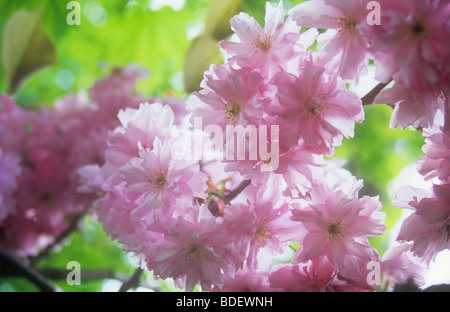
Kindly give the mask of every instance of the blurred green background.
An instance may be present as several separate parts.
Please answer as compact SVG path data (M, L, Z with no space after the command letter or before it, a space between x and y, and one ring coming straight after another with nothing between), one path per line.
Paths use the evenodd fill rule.
M81 11L81 25L67 25L66 18L68 13L66 0L17 0L0 2L0 34L2 34L9 17L19 9L36 10L43 5L43 26L56 51L56 63L39 70L29 76L13 95L20 105L30 107L44 105L51 106L57 98L89 88L98 79L107 75L114 66L124 66L131 63L139 65L151 73L147 80L138 82L138 91L149 97L156 95L163 97L173 95L184 99L198 84L205 66L222 60L215 43L230 34L229 17L241 10L253 16L263 25L265 8L264 0L225 1L193 0L79 0ZM363 124L357 124L354 138L347 140L337 149L335 157L347 159L347 167L357 177L365 181L361 195L379 195L387 215L386 224L390 230L401 214L401 209L391 208L388 187L390 181L395 178L404 166L414 162L421 156L422 136L414 129L390 130L389 125L391 110L387 105L365 106L366 118ZM138 265L137 261L122 252L118 244L110 242L99 223L85 216L80 231L73 233L63 245L48 257L38 263L37 269L52 277L51 281L66 291L113 291L119 289L122 281L128 279ZM0 291L33 291L37 288L25 279L0 277ZM67 285L65 278L67 274L66 264L73 260L79 261L82 269L82 285ZM170 282L155 282L146 271L141 281L144 286L160 290L176 290ZM382 253L387 249L389 231L383 236L372 239L371 243ZM7 84L4 69L0 67L0 93L7 93ZM286 10L302 0L283 1ZM196 38L204 33L211 39L199 44ZM207 18L212 10L216 18ZM201 44L195 49L190 47Z

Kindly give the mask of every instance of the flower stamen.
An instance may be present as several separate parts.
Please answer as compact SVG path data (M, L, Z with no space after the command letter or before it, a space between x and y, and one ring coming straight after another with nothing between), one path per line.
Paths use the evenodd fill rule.
M260 227L256 230L254 235L256 243L261 247L263 247L267 245L267 241L270 239L273 239L272 229L269 227L265 225Z
M252 45L257 48L263 51L268 51L271 47L273 36L269 35L264 35L264 39L262 41L260 36L252 42Z
M160 189L163 188L166 182L166 178L165 174L160 171L155 171L155 175L153 179L151 181L152 183L155 187Z
M234 101L231 101L225 104L225 114L226 114L225 118L230 120L235 121L237 120L242 110L242 104L239 103Z

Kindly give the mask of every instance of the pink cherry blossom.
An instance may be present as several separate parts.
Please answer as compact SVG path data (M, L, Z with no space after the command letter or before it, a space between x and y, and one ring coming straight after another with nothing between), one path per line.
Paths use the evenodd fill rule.
M132 159L125 165L118 169L122 174L127 184L126 188L127 192L134 193L139 195L135 202L140 207L132 213L139 215L150 210L150 220L158 220L162 214L170 213L170 208L176 206L190 206L193 202L195 197L202 198L206 198L206 175L199 171L199 166L197 161L173 160L170 141L161 142L157 137L153 143L153 149L142 149L139 151L140 157L136 157Z
M391 203L396 207L411 209L414 211L402 224L397 240L401 242L413 242L411 252L415 255L422 258L426 263L430 263L435 257L439 251L450 247L450 184L444 184L440 185L433 185L432 193L422 190L406 186L400 189L395 200Z
M302 138L308 147L320 154L332 154L334 146L340 145L343 136L348 137L354 136L354 122L361 122L364 118L364 113L360 99L354 93L347 90L344 83L335 76L327 73L322 65L318 64L314 56L310 54L311 58L304 63L299 70L299 76L294 76L282 71L274 78L274 83L277 87L277 101L267 108L268 113L281 116L284 122L292 125L293 129L292 133L295 138Z
M331 61L343 79L356 79L367 65L368 61L367 49L369 45L364 30L367 25L366 19L367 15L366 5L366 1L361 0L353 1L331 0L316 0L314 1L308 1L298 4L289 11L289 15L301 26L307 27L324 28L329 29L327 34L320 35L318 40L323 41L326 36L328 41L324 50L326 53L326 60Z
M245 268L237 271L234 277L232 278L227 275L224 276L224 283L221 288L215 287L211 291L230 292L272 292L275 290L269 286L268 277L268 272L257 271L257 272L249 270Z
M381 264L381 269L383 276L389 280L390 284L397 283L405 283L408 279L413 278L416 284L421 285L424 283L424 268L421 266L418 258L413 256L410 250L413 244L407 243L396 245L391 247L384 253Z
M153 270L156 275L164 279L170 277L174 278L178 286L192 292L196 284L200 284L204 291L209 290L213 285L220 288L224 283L224 274L233 277L237 269L242 267L242 261L236 252L233 244L222 228L221 222L210 214L206 206L201 206L192 210L189 215L181 216L164 226L164 237L150 244L145 251L147 266L149 270Z
M336 276L336 272L326 256L321 256L317 258L309 260L307 262L299 264L288 264L278 265L269 276L270 286L275 289L282 289L283 291L294 292L319 292L327 291L335 276Z
M258 68L262 72L264 76L268 76L277 71L279 66L285 66L287 62L294 58L299 53L295 50L301 50L305 51L315 40L317 36L317 31L313 29L299 35L300 27L289 17L285 20L283 14L283 2L279 1L278 6L274 6L267 1L266 6L265 25L263 29L254 18L245 13L241 13L232 18L230 22L232 28L239 40L238 42L226 41L220 41L219 46L229 55L228 62L235 62L241 67L247 67Z
M264 85L264 79L258 72L248 68L234 69L228 64L217 66L212 65L209 71L205 73L205 78L202 83L203 90L194 93L186 102L193 111L192 117L201 117L204 126L211 125L219 125L225 130L225 125L248 124L264 124L261 114L261 108L268 102L264 98L261 92Z
M439 132L435 130L425 138L425 144L422 149L425 155L418 160L419 172L428 180L437 177L442 181L450 182L450 131L446 131L441 127Z
M247 196L247 202L243 204L235 204L225 209L224 220L224 224L230 233L230 237L235 237L235 246L242 245L247 250L247 266L254 270L258 270L258 261L257 257L260 250L265 249L270 254L274 255L281 254L287 246L295 237L295 232L297 224L289 219L289 203L281 196L281 192L274 187L269 189L263 185L250 185L244 191Z
M4 153L0 146L0 225L9 213L13 211L14 204L13 193L17 187L17 182L16 180L21 171L21 168L19 164L19 158L13 155L9 155Z
M440 89L444 74L444 63L442 52L446 43L450 39L450 35L446 29L446 25L450 12L450 6L448 1L430 0L425 1L417 0L404 0L392 2L387 0L380 1L381 8L381 21L379 26L372 28L371 51L374 55L377 71L376 79L386 82L392 78L403 83L406 88L420 91L425 90L431 91Z
M377 197L371 197L365 196L361 198L357 198L358 191L362 185L358 188L353 187L353 193L346 194L341 187L329 188L324 183L314 187L310 195L311 199L302 203L300 208L292 208L292 220L300 222L302 228L305 234L301 238L302 249L296 258L297 261L302 262L325 254L336 270L344 270L346 265L353 266L357 263L354 259L370 261L373 257L373 250L368 241L367 237L381 235L386 228L383 223L384 215L380 210L382 206ZM357 182L348 181L351 185Z
M394 107L390 123L390 127L394 129L399 126L403 129L409 126L422 127L428 127L432 125L437 110L443 106L441 98L437 96L434 92L424 91L417 91L406 88L402 83L396 82L393 87L382 90L379 95L375 99L375 103L389 104Z

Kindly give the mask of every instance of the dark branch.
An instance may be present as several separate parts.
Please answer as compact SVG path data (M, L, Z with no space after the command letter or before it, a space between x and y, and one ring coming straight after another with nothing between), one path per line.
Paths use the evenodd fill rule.
M136 270L129 280L125 281L121 286L119 290L119 292L125 292L130 289L138 287L140 284L140 279L143 272L143 269L141 268L137 268Z
M251 179L246 179L241 182L236 188L226 195L224 196L227 203L228 202L229 202L242 192L251 182ZM222 214L221 213L219 209L217 201L212 201L208 203L208 208L214 216L219 216Z
M247 186L251 184L251 179L246 179L241 182L238 187L237 187L225 196L225 198L229 201L231 201L233 199L243 191Z
M5 276L19 276L24 277L37 286L41 291L48 292L53 292L57 290L56 287L51 284L39 273L33 269L29 267L23 263L16 257L10 253L0 248L0 275Z
M57 237L56 237L54 242L48 246L35 256L30 257L29 260L31 266L35 266L37 262L45 258L50 254L54 247L61 243L63 240L70 236L71 233L78 229L79 222L85 214L81 213L76 215L75 215L72 220L67 229L66 229Z
M387 83L381 83L377 84L374 88L361 98L362 104L365 105L372 105L376 97L392 80L392 79Z

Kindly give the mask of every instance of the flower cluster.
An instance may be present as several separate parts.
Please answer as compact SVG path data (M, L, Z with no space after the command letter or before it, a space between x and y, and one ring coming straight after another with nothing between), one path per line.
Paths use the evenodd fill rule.
M364 120L362 101L346 87L346 79L353 78L367 65L369 44L360 33L350 46L344 46L333 52L348 35L343 29L324 51L318 52L308 49L317 39L319 32L314 28L301 32L301 14L308 3L294 7L285 19L282 2L275 6L267 2L264 28L250 15L241 13L230 20L235 34L232 41L223 40L219 44L225 54L225 64L212 66L205 72L200 91L194 93L185 101L189 111L155 102L121 110L118 114L120 125L108 134L105 163L86 166L78 170L83 182L79 191L97 194L95 210L107 233L123 245L123 249L141 258L142 266L161 278L173 278L177 286L192 291L197 284L205 291L247 290L258 291L373 291L378 284L368 282L369 263L379 263L384 277L401 282L419 274L403 245L387 252L382 259L369 242L368 237L381 235L385 230L384 215L379 197L359 196L363 183L340 165L324 157L334 155L334 148L354 135L354 126ZM329 23L356 33L356 21L348 20L344 16L331 15ZM352 57L348 52L360 44L359 39L364 39L365 50ZM209 140L209 159L198 157L196 151L205 152L204 140ZM277 265L277 257L294 251L286 261ZM322 6L339 5L336 1L324 1ZM333 61L332 54L348 61L342 62ZM341 5L342 13L351 14Z
M395 206L412 210L412 212L403 223L397 240L412 243L411 250L413 254L423 259L426 263L430 263L440 251L450 248L450 132L447 126L442 126L442 114L439 114L433 127L424 129L423 133L426 139L423 148L425 155L418 160L418 171L423 175L425 180L433 180L432 190L419 189L409 186L405 186L400 189L393 203Z
M448 1L438 0L427 1L413 0L390 1L386 0L378 1L379 7L376 18L372 19L367 8L368 0L349 1L327 0L303 2L289 11L290 15L302 26L329 29L317 39L325 45L325 58L331 65L338 63L338 72L343 79L355 80L366 70L369 58L374 60L376 68L375 78L382 83L396 82L393 87L383 90L375 102L394 106L391 122L391 128L401 127L405 128L411 125L426 127L430 126L438 109L443 109L442 95L447 95L449 91L449 50L446 44L450 38L448 27L448 18L450 14L450 6Z
M38 111L22 108L10 97L4 96L0 97L0 246L9 250L20 256L31 256L53 243L58 236L75 220L88 209L95 196L77 193L79 178L77 171L80 167L90 164L103 164L106 145L106 137L108 130L117 126L117 114L119 109L129 106L138 106L143 99L140 94L132 95L136 79L146 75L145 71L135 66L130 66L123 69L115 68L111 75L98 81L89 91L67 96L56 101L54 108L42 108Z

